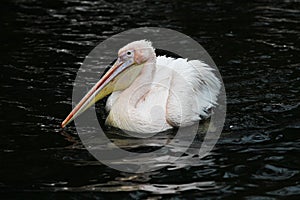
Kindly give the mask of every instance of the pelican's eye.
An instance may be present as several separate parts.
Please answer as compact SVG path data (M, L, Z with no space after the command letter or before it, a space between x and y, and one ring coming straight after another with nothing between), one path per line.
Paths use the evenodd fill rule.
M126 52L127 56L131 56L132 54L132 52L130 51L128 51Z

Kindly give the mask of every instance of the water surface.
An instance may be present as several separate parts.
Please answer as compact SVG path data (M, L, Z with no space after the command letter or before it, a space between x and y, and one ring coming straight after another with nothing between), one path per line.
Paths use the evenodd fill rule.
M300 196L299 172L300 128L300 61L299 30L300 3L296 1L286 1L279 3L264 1L259 3L223 1L223 3L211 1L204 3L192 1L160 1L120 1L116 2L67 0L53 1L16 0L1 2L0 54L1 74L1 112L0 157L1 161L0 174L0 199L16 198L23 199L89 199L122 198L127 199L196 198L221 199L226 198L265 199L288 198ZM141 174L130 174L117 171L100 164L86 151L75 132L74 125L62 131L59 125L71 110L72 84L76 76L77 71L86 55L100 42L113 35L125 30L145 26L164 27L174 29L190 36L201 44L210 54L219 68L226 87L228 107L227 116L223 135L211 154L200 161L196 159L184 160L181 166L171 166L152 172ZM155 148L163 136L158 136L145 146L139 142L112 135L117 144L126 149Z

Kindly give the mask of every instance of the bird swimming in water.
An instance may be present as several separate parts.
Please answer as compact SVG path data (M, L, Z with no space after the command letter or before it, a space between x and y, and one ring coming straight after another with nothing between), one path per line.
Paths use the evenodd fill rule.
M64 127L91 106L98 101L109 95L106 104L106 109L109 113L105 124L125 130L140 133L150 133L161 132L176 127L183 127L192 125L210 116L209 110L217 104L217 98L220 91L221 85L220 81L213 72L215 70L199 60L191 60L161 56L157 56L151 42L146 40L140 40L129 43L118 51L118 60L83 98L62 123L62 127Z

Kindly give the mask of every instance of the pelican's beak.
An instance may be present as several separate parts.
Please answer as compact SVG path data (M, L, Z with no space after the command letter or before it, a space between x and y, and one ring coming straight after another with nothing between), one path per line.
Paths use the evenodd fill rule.
M73 120L87 109L100 100L114 91L115 91L115 84L117 81L120 74L129 67L134 64L134 59L130 59L123 61L122 62L119 58L111 68L94 86L83 98L76 106L62 123L61 125L62 127L63 128Z

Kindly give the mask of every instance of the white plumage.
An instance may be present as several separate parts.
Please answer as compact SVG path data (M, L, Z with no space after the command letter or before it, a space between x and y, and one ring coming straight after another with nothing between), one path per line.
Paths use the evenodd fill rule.
M195 60L189 60L180 58L176 59L164 56L158 56L156 60L155 70L153 82L144 84L151 84L150 88L147 89L142 99L132 104L129 99L133 97L137 89L128 88L128 93L122 95L123 91L114 91L107 101L106 108L110 113L107 120L107 124L123 129L135 132L160 132L175 127L184 126L188 126L198 122L203 118L208 117L208 111L212 106L216 104L217 96L220 89L220 82L214 74L213 69L201 61ZM144 87L139 85L137 87Z

